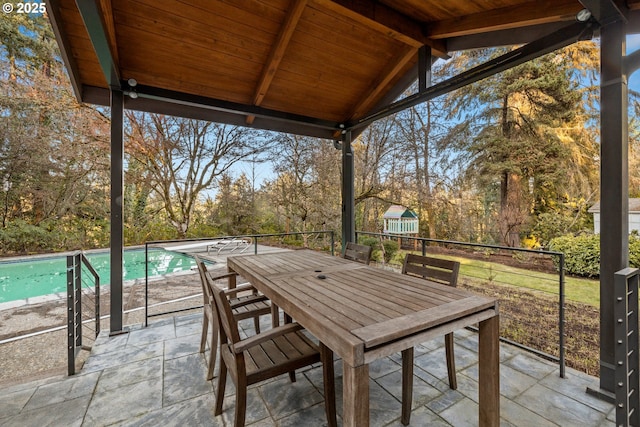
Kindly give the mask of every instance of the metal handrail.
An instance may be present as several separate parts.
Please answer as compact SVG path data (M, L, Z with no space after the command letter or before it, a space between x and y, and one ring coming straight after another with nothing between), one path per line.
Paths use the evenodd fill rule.
M94 290L94 310L95 318L94 339L100 334L100 277L83 252L77 252L67 256L67 301L68 319L67 323L68 341L67 355L68 367L68 375L73 375L76 373L75 366L75 361L80 350L89 350L91 346L83 345L83 334L82 297L83 279L82 270L84 266L93 279L92 286Z
M530 253L555 257L558 257L558 264L559 276L558 280L559 298L558 302L559 308L558 322L559 338L559 353L558 357L502 337L501 341L508 343L545 358L557 362L559 365L560 378L565 378L566 374L566 363L565 356L566 352L565 333L565 273L564 271L565 259L564 253L551 251L523 248L516 248L494 245L426 238L410 236L399 234L356 231L356 240L359 235L365 235L397 239L405 239L420 242L422 255L426 255L427 244L432 243L498 250L506 250L515 252Z
M182 312L202 308L202 305L189 307L180 309L151 314L148 313L149 290L148 251L150 245L157 246L165 245L171 243L198 242L202 242L229 239L234 239L251 238L254 246L254 254L258 253L258 240L273 237L300 236L301 235L317 235L328 234L330 237L330 251L331 255L335 255L335 234L333 230L322 230L320 231L298 232L259 234L230 235L202 238L186 239L162 240L145 242L145 305L144 309L145 323L145 327L148 326L148 319L152 317Z

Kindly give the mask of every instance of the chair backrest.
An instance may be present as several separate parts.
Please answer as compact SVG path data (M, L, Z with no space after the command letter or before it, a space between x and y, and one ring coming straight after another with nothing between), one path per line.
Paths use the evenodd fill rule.
M204 305L209 304L213 305L215 304L212 293L207 285L207 270L206 266L202 260L196 255L193 255L197 266L201 281L203 295ZM215 307L212 308L215 310Z
M344 253L343 254L343 258L354 261L360 262L368 265L371 259L372 247L367 245L363 245L352 242L347 242Z
M420 277L436 282L456 287L460 264L458 261L449 260L412 254L407 254L403 264L402 273Z
M240 337L237 322L235 321L232 309L224 289L219 289L213 285L207 275L206 282L213 295L217 309L218 319L221 326L220 331L220 340L223 345L230 341L233 345L234 344L240 341Z

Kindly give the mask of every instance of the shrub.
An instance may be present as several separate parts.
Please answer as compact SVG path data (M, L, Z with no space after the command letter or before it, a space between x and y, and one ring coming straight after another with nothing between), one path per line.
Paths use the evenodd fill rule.
M593 277L598 277L600 269L600 242L599 235L588 234L577 236L567 235L552 239L549 245L549 249L553 251L562 252L565 254L565 271L569 274L580 276ZM640 268L640 237L635 233L629 236L629 267ZM554 260L557 268L557 259Z
M385 240L381 243L384 249L384 261L385 263L389 263L399 248L398 242L394 240Z

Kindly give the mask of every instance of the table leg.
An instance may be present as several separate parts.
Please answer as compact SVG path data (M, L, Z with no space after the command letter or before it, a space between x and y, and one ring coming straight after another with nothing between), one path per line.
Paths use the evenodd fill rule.
M369 426L369 373L367 364L356 367L352 367L343 361L343 427Z
M500 388L499 384L500 380L499 353L499 316L495 316L483 321L479 325L479 425L482 427L497 427L500 423Z

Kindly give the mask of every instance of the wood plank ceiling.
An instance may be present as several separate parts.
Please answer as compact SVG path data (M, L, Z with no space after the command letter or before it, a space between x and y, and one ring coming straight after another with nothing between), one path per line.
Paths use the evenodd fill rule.
M127 98L126 108L143 110L330 138L343 126L394 100L417 76L418 50L428 45L434 57L445 58L454 50L498 45L527 43L555 30L576 22L576 14L585 7L577 0L379 0L76 0L47 0L48 11L78 98L86 102L109 105L109 87L135 93L137 98ZM640 0L634 0L624 5L632 12L639 8ZM136 87L129 87L129 79L135 79Z

